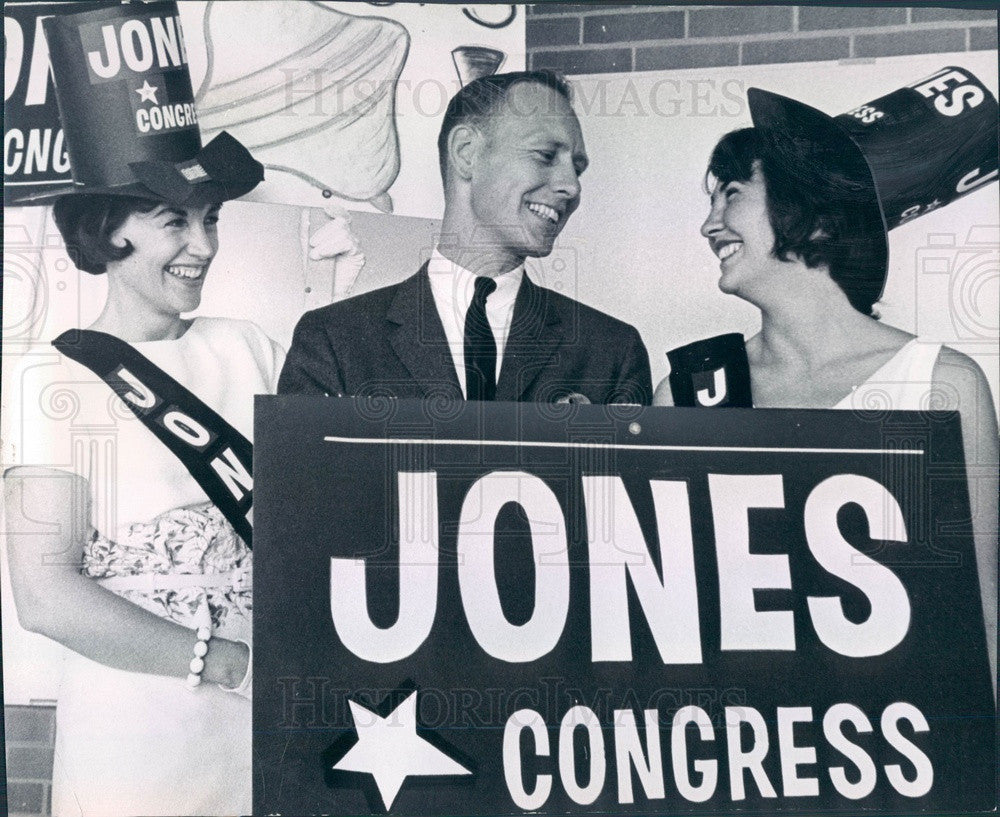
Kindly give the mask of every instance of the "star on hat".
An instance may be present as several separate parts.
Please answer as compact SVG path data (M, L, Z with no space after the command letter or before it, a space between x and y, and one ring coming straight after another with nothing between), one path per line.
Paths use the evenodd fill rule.
M147 80L145 80L142 87L134 91L139 94L142 102L151 102L155 104L159 104L156 95L159 86L151 86Z

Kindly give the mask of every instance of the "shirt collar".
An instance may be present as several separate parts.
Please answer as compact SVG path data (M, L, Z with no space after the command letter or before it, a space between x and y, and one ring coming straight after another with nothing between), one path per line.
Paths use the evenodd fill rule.
M461 304L464 312L472 301L476 275L442 255L436 245L432 252L428 265L428 272L431 285L436 297L445 299L453 303ZM494 277L497 288L489 297L487 302L489 311L512 305L515 300L524 276L524 263L512 270Z

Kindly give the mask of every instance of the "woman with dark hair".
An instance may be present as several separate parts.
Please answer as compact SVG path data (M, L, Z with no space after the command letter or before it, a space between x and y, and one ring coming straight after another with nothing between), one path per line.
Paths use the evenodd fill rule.
M713 149L705 179L712 203L701 230L720 263L719 289L754 304L761 312L761 330L746 342L753 404L757 407L924 410L957 408L960 412L974 521L976 554L991 662L996 675L997 531L997 420L986 377L969 356L880 322L873 309L882 292L888 269L887 229L945 204L996 176L997 106L989 92L957 69L946 69L919 85L905 88L834 119L793 99L752 88L747 94L755 127L727 133ZM956 82L968 82L965 112L935 103L934 96ZM672 405L667 379L657 389L653 405Z
M252 437L253 394L274 392L284 353L255 325L247 321L181 316L196 309L217 246L218 198L196 196L182 204L130 196L84 194L57 199L53 211L70 256L81 270L108 276L108 296L102 312L87 331L63 334L56 362L23 374L22 462L5 474L11 578L21 624L68 647L58 701L52 814L206 814L249 811L250 723L251 554L248 545L184 464L129 408L127 393L109 390L109 380L76 354L94 344L123 342L153 367L152 375L126 358L113 364L143 397L161 371L225 421L228 433ZM20 520L45 520L48 532L22 536ZM156 389L156 401L173 402L167 391ZM191 409L179 408L180 416L193 418Z
M196 815L250 813L251 805L251 613L252 555L245 515L250 484L253 395L274 393L285 353L257 325L240 319L183 316L197 309L218 244L217 225L223 192L209 183L181 204L131 195L79 194L57 198L52 212L78 269L107 276L108 295L101 313L86 331L73 330L57 338L58 359L29 359L16 380L22 390L19 415L9 426L20 430L20 465L5 472L9 562L16 607L22 626L69 647L58 697L52 814L61 816L128 814ZM215 468L242 492L235 515L226 512L225 487L198 476ZM333 221L326 237L342 244L344 230ZM153 427L140 418L134 407L152 407ZM163 436L163 428L188 448L179 452Z
M136 97L135 84L177 109L194 108L186 64L169 70L156 67L137 79L131 71L102 84L89 82L80 31L127 22L137 30L174 23L176 6L162 3L113 7L45 20L74 185L47 196L70 257L80 270L107 278L107 299L97 319L86 329L73 329L54 340L55 351L28 356L19 373L10 427L18 432L16 465L5 473L7 543L14 600L21 624L68 647L57 704L52 804L53 815L192 815L243 814L251 812L251 539L253 395L275 390L284 351L250 321L186 316L196 310L218 245L217 226L221 203L245 195L263 180L263 168L237 140L223 132L202 147L197 125L189 122L153 135L136 128ZM350 233L334 220L316 235L314 257L337 255Z
M717 145L709 163L707 184L711 184L711 210L701 229L720 262L719 289L755 304L761 311L761 331L747 342L754 405L761 407L831 407L851 398L852 390L869 379L914 339L912 335L873 319L873 307L883 288L886 258L881 217L841 157L819 145L782 139L769 132L750 127L727 134ZM915 354L930 355L932 365L938 350L916 343L910 349Z

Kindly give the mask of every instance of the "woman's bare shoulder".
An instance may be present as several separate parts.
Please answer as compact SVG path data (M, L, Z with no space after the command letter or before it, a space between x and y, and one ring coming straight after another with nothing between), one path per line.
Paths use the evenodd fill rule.
M932 379L934 386L934 408L947 409L957 409L968 417L978 417L977 425L982 424L986 427L996 428L996 417L994 404L988 379L980 365L971 356L945 345L940 351L932 372Z
M986 375L980 365L969 355L948 346L942 346L934 366L933 377L935 381L939 380L957 385L979 383L984 384L988 388Z

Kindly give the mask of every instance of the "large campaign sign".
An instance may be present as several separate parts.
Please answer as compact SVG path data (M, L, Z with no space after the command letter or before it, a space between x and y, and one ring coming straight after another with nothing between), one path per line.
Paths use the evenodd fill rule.
M259 396L256 409L254 813L442 815L756 813L980 813L996 808L995 714L972 544L958 417L952 413L665 409L618 406L450 403Z

